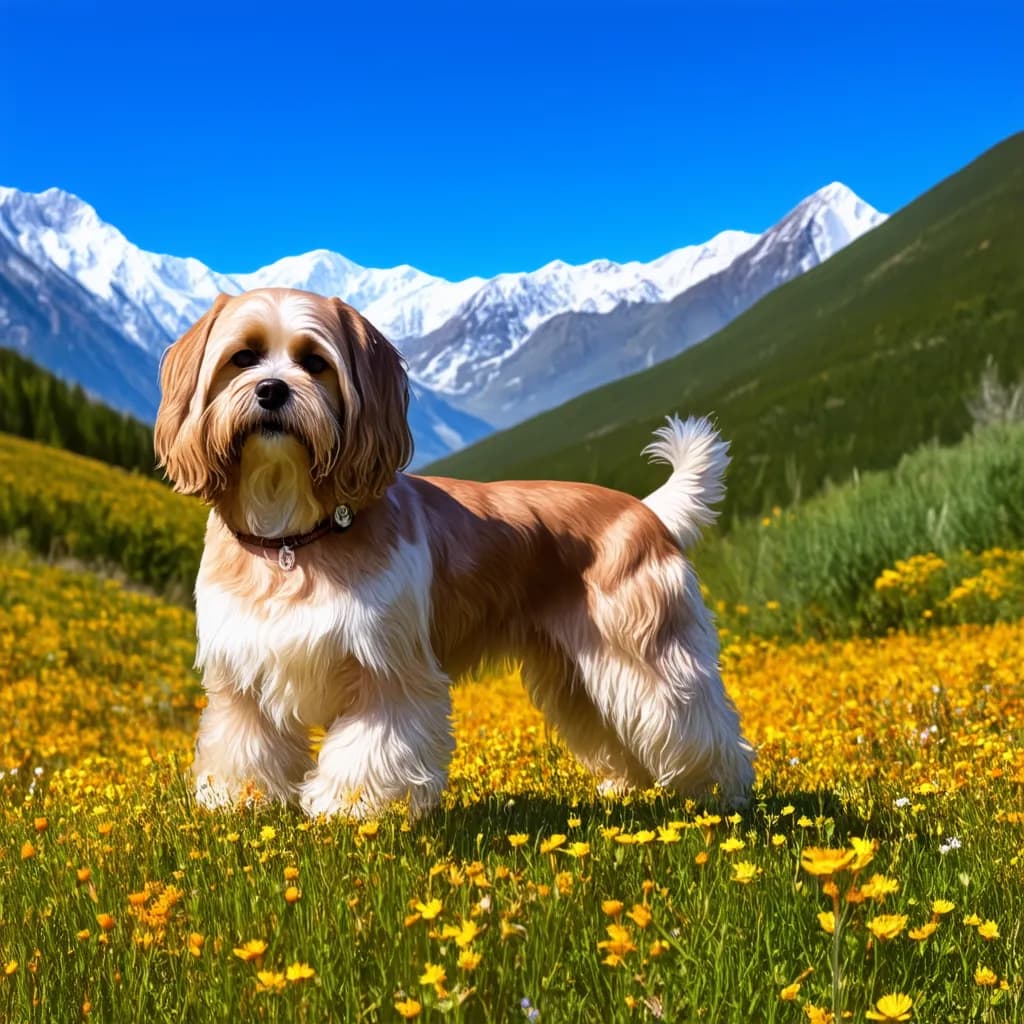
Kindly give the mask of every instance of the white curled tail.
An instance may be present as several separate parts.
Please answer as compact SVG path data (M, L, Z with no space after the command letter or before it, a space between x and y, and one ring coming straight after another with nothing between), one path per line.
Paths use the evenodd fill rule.
M655 431L656 439L642 451L653 462L662 462L671 466L672 472L668 480L644 499L644 503L661 519L682 550L688 550L700 537L702 528L714 522L718 513L711 507L721 501L725 494L724 473L729 463L728 442L723 441L708 419L691 417L684 422L674 415L668 417L667 424Z

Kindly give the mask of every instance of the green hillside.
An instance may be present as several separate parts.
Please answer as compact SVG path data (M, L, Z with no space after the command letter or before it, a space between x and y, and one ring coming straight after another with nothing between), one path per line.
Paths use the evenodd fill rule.
M819 267L774 292L708 341L654 368L596 390L429 467L428 472L481 479L510 478L580 479L642 495L662 481L665 468L646 466L639 453L666 413L712 413L734 446L726 518L790 503L858 470L893 466L902 454L932 439L954 443L973 423L964 400L975 390L987 357L993 357L1007 380L1024 371L1024 136L1017 134L989 151Z
M68 384L15 352L0 348L0 431L35 440L123 467L153 474L155 465L151 427L89 398L80 386Z

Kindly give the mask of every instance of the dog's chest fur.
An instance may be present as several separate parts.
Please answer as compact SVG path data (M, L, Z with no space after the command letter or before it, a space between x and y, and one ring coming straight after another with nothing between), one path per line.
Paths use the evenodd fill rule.
M256 695L265 714L280 725L295 720L305 725L325 724L367 696L366 689L383 680L423 672L424 664L435 664L429 641L430 556L425 544L400 542L391 553L385 568L374 574L358 574L343 582L330 574L318 571L315 553L299 551L300 562L292 572L310 574L308 587L281 586L240 593L220 585L212 574L201 571L197 585L197 666L203 670L206 687L227 687ZM281 572L270 565L260 567L261 572Z

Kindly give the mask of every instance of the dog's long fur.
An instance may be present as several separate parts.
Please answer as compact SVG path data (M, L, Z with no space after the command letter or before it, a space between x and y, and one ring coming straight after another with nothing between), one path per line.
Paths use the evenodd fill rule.
M717 785L724 801L740 804L751 786L753 754L719 676L717 636L685 552L722 496L728 448L705 420L669 420L647 452L671 466L669 481L642 501L598 486L551 482L477 483L404 474L412 444L406 419L409 387L399 354L370 324L342 302L292 290L265 289L219 300L169 351L162 370L163 397L155 432L157 455L179 490L201 495L212 504L197 587L198 656L209 700L201 719L194 769L199 801L210 807L235 801L254 785L271 798L299 802L308 814L369 815L393 801L407 801L414 815L437 805L453 745L450 718L450 681L484 660L522 659L522 677L530 696L580 759L613 788L661 784L687 795L702 795ZM356 510L352 528L295 550L295 568L281 569L276 554L238 540L236 532L278 537L308 531L342 502ZM271 415L255 401L256 384L270 376L288 384L291 398ZM316 724L328 729L316 763L310 756L307 729ZM231 359L242 348L255 352L258 364L239 369ZM327 366L310 373L301 362L314 354Z

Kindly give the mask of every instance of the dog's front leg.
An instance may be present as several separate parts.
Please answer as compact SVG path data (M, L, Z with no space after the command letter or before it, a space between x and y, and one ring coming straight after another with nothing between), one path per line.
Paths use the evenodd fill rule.
M426 670L415 678L383 678L365 671L360 680L357 699L329 728L321 746L316 769L308 775L302 787L301 806L310 816L339 814L357 818L372 817L392 803L408 801L410 816L417 817L436 806L446 783L448 765L454 745L450 720L451 704L448 678L435 671Z
M251 786L265 797L285 803L293 802L298 796L300 782L313 766L308 733L296 720L281 726L266 716L252 692L236 689L229 680L212 679L209 670L203 682L207 689L208 702L201 715L193 770L197 802L209 808L229 806L244 798Z

